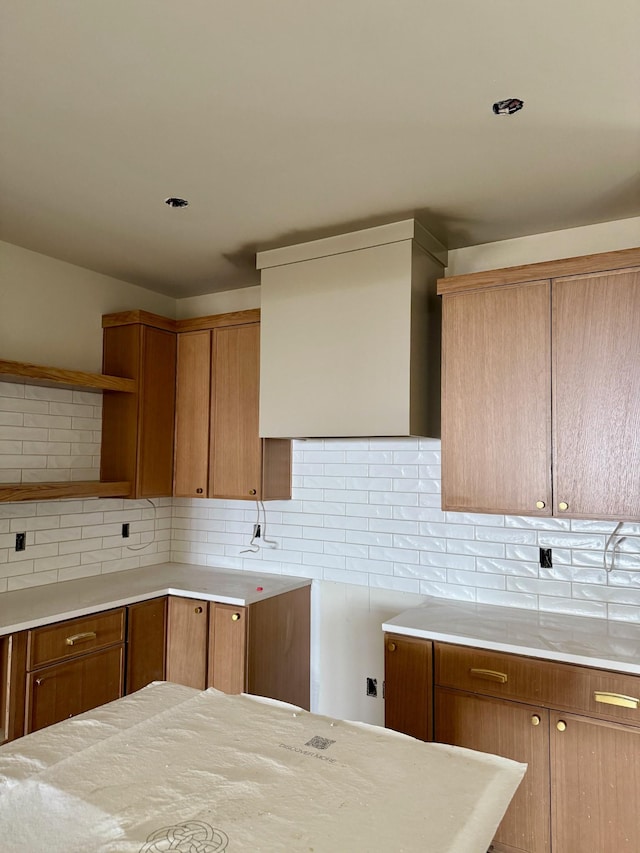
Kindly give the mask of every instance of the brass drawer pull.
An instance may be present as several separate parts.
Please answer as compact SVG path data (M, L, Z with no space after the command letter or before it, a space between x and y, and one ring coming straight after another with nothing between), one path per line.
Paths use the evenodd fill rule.
M95 631L86 632L80 633L67 637L65 641L67 645L72 646L77 643L95 639L97 635Z
M596 702L628 708L637 709L640 703L640 699L633 697L609 692L595 691L594 694L594 699Z
M472 668L468 671L472 676L504 684L508 682L508 675L505 673L486 669Z
M234 613L231 617L232 621L239 621L241 617L242 616L238 613Z
M563 732L566 731L567 725L565 721L561 720L557 722L556 727L559 732Z
M194 608L194 613L196 614L200 614L203 612L203 608L202 606L198 606Z
M389 642L387 647L390 652L395 652L397 648L397 646L395 642Z
M531 723L534 727L540 725L541 721L541 719L539 715L535 714L531 716Z

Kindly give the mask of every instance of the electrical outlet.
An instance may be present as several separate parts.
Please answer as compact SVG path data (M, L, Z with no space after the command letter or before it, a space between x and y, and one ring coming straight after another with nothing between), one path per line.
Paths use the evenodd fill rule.
M377 696L377 679L368 677L366 679L366 695L376 699Z
M552 568L552 548L539 548L540 560L540 568Z
M22 532L20 533L16 533L15 547L15 551L24 551L26 548L26 532Z
M125 538L129 538L130 534L130 524L128 523L123 523L122 526L122 537Z

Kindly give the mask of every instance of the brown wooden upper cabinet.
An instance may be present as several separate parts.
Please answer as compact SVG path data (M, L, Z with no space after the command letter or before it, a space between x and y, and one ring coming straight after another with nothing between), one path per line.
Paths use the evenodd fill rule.
M103 397L102 444L101 453L101 480L131 481L130 498L172 496L173 442L175 407L176 336L175 321L142 311L103 315L103 372L136 379L139 388L134 395L105 391Z
M640 519L640 260L640 248L443 279L437 284L443 303L442 507L447 510L620 519Z
M282 439L260 439L258 432L260 312L252 310L179 322L177 369L177 394L175 444L174 496L205 497L255 500L288 499L291 495L291 441Z

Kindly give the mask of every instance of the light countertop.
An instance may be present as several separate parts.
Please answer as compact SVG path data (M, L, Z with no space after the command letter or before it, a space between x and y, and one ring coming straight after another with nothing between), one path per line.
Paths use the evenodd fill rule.
M146 567L8 592L0 594L0 636L161 596L173 595L242 606L312 584L309 579L270 574L259 574L242 571L233 571L169 562Z
M383 623L383 631L406 636L435 640L477 648L505 652L640 675L640 625L587 617L553 614L508 607L459 602L433 598L425 605L407 610Z

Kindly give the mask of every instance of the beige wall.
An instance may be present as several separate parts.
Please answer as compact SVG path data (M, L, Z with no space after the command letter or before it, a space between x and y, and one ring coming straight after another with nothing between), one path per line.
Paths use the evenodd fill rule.
M185 298L177 300L177 318L182 319L260 308L260 286L252 286L229 291L212 293L200 296Z
M140 308L169 316L184 318L260 307L260 288L256 286L176 300L128 283L0 241L0 357L99 372L101 365L101 315L108 312ZM468 247L450 251L447 275L451 275L591 253L628 248L640 245L640 217Z
M138 308L173 317L176 309L176 300L119 280L0 241L0 358L96 372L101 370L102 339L101 314Z
M448 276L576 256L632 248L640 246L640 216L630 219L614 221L479 245L449 251Z

